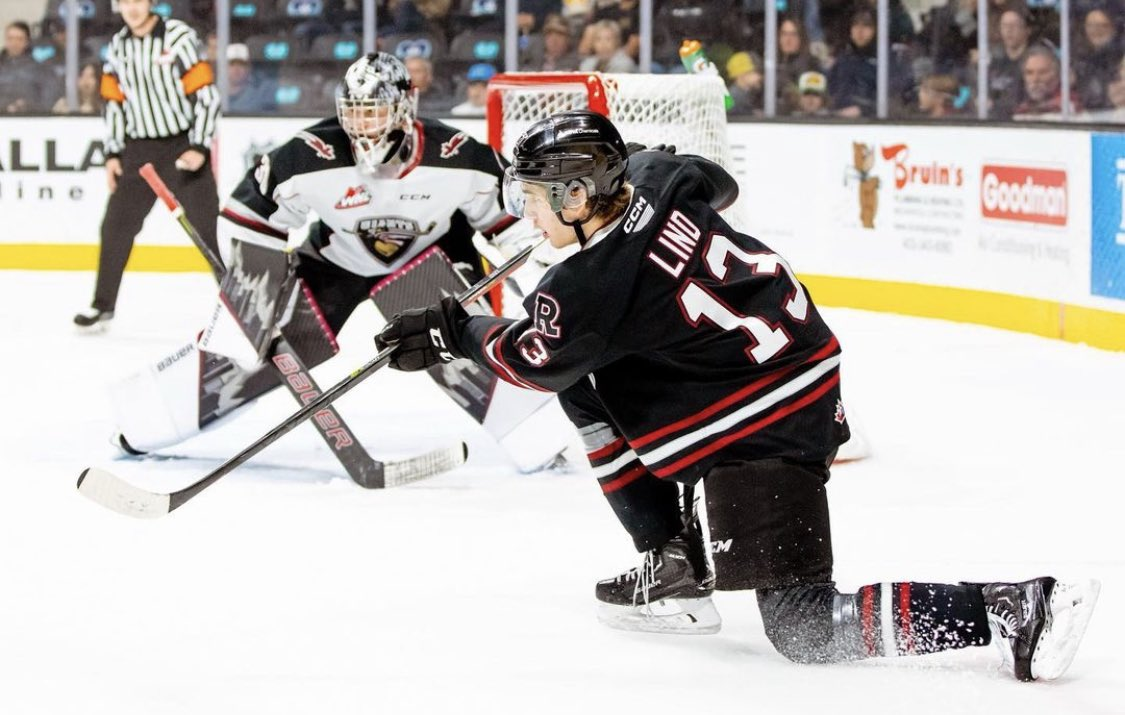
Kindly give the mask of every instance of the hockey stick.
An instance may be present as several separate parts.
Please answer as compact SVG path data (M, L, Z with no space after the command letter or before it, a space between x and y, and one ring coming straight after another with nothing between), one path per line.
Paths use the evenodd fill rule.
M379 488L383 486L384 464L372 458L336 409L330 406L311 420L318 433L327 444L352 480L364 488ZM259 351L259 359L268 363L291 394L302 404L311 396L315 396L321 392L304 362L282 335L273 340L265 340ZM210 249L187 217L182 206L160 177L151 163L147 163L138 171L205 258L221 285L225 268L220 260ZM283 308L280 299L264 331L272 334ZM283 297L296 279L291 262L280 293ZM449 450L440 450L430 455L435 457Z
M130 516L153 518L162 516L176 509L303 422L321 411L387 364L394 349L389 347L302 408L213 471L187 487L171 493L155 493L134 486L107 471L88 467L79 477L77 487L80 493L105 507ZM456 297L462 305L468 305L477 300L519 268L539 242L528 246L502 266ZM435 460L432 455L425 455L423 464L415 464L416 460L408 460L398 465L387 464L382 477L382 486L394 486L414 480L419 469L433 469L437 466L448 468L439 458Z

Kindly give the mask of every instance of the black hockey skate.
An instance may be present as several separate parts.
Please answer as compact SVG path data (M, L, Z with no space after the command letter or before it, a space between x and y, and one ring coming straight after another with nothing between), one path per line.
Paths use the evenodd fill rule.
M613 578L597 582L596 597L599 603L598 617L600 621L611 627L626 630L665 633L692 634L709 634L719 632L722 621L711 599L716 578L707 557L698 521L694 519L682 533L659 548L645 553L642 565Z
M87 332L91 333L104 331L114 316L114 311L105 311L94 308L90 308L75 315L73 322L82 332Z
M1020 681L1052 680L1061 676L1072 662L1101 589L1097 581L1062 583L1050 577L1042 577L1019 583L991 583L983 586L982 591L993 639L1002 653L1005 664Z

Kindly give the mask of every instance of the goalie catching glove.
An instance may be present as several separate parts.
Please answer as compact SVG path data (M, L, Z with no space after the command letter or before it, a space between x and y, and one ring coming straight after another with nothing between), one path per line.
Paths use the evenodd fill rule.
M464 357L457 344L457 336L461 323L469 318L468 314L454 296L447 296L439 304L426 308L405 311L395 316L374 339L379 351L394 347L388 366L401 371L417 371L426 369L436 364Z

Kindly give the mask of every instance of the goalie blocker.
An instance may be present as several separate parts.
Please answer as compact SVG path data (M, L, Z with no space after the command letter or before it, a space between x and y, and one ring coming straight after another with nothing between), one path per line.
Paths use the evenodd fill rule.
M275 248L236 238L231 245L227 275L209 325L197 339L169 353L156 362L110 386L110 396L117 427L129 448L143 453L174 445L220 424L239 409L279 385L279 374L299 381L285 350L276 350L279 343L292 350L310 368L339 352L335 333L369 292L382 313L394 315L396 305L423 305L464 289L466 284L440 248L431 248L373 290L371 281L304 254L289 260ZM431 370L430 377L495 439L521 471L533 471L547 465L568 446L569 424L552 396L512 387L465 360ZM294 276L289 268L291 260L301 261L301 277ZM315 297L331 289L332 304L323 304ZM340 295L358 293L354 300ZM272 359L276 369L263 360Z

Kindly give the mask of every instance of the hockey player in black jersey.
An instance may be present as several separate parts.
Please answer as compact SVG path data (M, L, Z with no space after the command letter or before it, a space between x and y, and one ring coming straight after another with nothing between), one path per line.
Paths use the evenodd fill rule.
M1071 662L1097 597L1097 582L1065 584L1045 576L1020 583L878 583L844 594L835 587L826 489L832 455L849 434L839 386L841 347L786 261L762 243L731 228L716 210L733 201L738 188L724 169L699 157L644 150L630 156L612 122L593 112L565 112L534 124L519 139L505 181L506 206L514 215L530 217L557 248L578 242L581 250L549 270L525 303L528 318L517 320L468 315L452 300L396 316L376 339L379 346L395 345L391 365L404 370L422 369L440 361L466 356L514 384L557 393L586 445L590 463L612 508L644 557L642 565L595 586L602 619L612 626L635 630L686 633L715 633L722 623L710 597L712 590L755 589L767 636L782 655L801 663L822 663L926 653L997 643L1021 680L1058 678ZM677 484L703 484L714 570L692 504L679 508Z
M360 58L346 71L335 115L313 125L260 158L222 206L217 228L227 271L215 317L199 338L111 389L121 446L135 452L148 452L186 439L279 384L278 370L266 364L277 357L270 347L278 333L309 368L336 353L336 335L357 306L370 297L385 315L457 292L482 269L472 238L478 232L495 245L520 246L539 237L531 223L508 215L500 200L505 161L490 148L445 123L416 117L416 94L404 65L391 54L375 53ZM530 470L550 460L568 444L562 436L557 444L541 449L515 434L525 421L566 424L566 418L549 397L512 388L469 361L433 369L434 379L496 438L521 469Z

